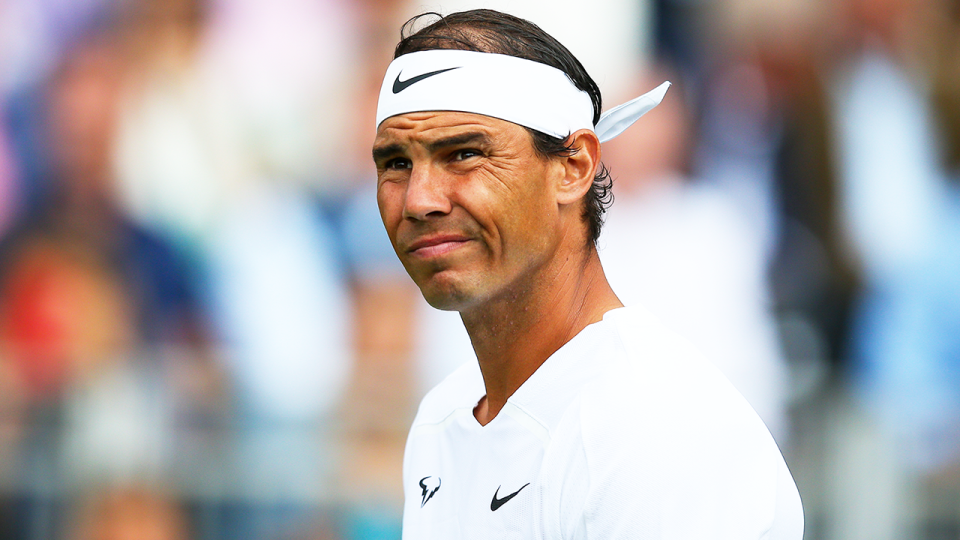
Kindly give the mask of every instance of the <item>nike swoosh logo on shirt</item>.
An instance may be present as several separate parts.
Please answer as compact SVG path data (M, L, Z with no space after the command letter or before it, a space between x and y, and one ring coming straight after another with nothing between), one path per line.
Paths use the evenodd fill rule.
M490 507L491 511L495 511L501 507L504 504L509 501L516 496L519 492L530 484L528 483L519 489L511 494L506 496L503 498L498 499L499 485L492 499Z
M405 81L401 81L400 78L401 73L398 73L397 77L394 82L392 88L392 92L395 94L399 93L408 87L425 79L444 72L460 68L458 67L447 68L422 74L411 78Z

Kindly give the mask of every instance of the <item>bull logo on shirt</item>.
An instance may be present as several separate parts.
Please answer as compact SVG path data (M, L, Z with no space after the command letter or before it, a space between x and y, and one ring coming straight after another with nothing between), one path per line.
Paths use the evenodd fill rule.
M441 480L438 476L435 480L432 476L426 476L420 480L419 485L422 489L422 499L421 508L430 500L439 489L441 484Z

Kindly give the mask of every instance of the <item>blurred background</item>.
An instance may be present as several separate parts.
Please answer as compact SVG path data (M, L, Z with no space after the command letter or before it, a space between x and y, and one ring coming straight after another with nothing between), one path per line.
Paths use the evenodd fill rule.
M662 105L603 150L616 181L615 197L599 247L609 278L625 304L642 303L686 336L719 365L764 418L784 452L804 500L807 540L960 539L960 6L958 0L573 0L499 2L366 0L0 0L0 538L90 540L399 539L401 509L400 471L404 439L421 395L461 362L475 361L457 315L430 310L396 262L375 208L375 174L369 156L377 90L404 21L420 11L494 7L531 19L568 46L600 84L608 108L670 80L675 83Z

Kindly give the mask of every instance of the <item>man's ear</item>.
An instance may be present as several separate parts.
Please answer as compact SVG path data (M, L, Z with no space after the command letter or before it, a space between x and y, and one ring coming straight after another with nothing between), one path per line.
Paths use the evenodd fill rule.
M564 175L558 187L557 195L559 204L571 204L581 200L592 186L595 174L600 164L601 152L599 140L594 132L586 129L575 131L570 137L570 146L574 151L572 155L562 158L564 170Z

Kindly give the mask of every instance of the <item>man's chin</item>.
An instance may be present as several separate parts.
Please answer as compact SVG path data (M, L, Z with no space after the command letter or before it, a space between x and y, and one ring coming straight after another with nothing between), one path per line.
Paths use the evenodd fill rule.
M443 292L421 287L421 292L427 303L435 309L447 311L459 311L465 308L469 303L460 295L449 292Z
M460 311L468 307L474 303L473 295L468 294L459 284L437 279L434 275L432 279L424 283L417 283L426 302L433 307L440 310L449 311Z

